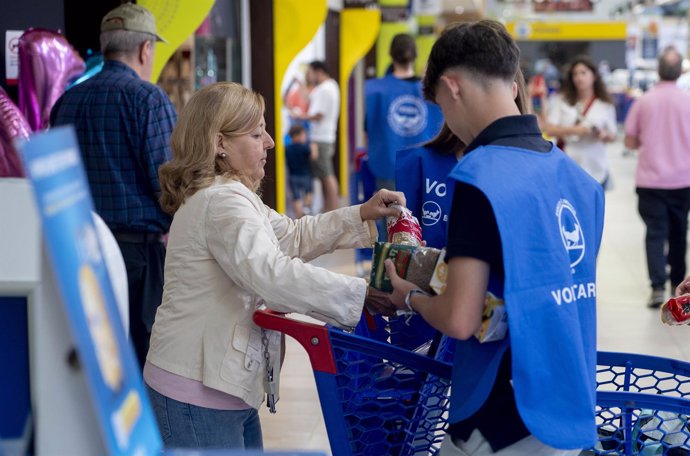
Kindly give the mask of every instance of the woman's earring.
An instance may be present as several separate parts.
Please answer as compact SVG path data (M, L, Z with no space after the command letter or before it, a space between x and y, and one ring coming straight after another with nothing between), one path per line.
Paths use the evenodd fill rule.
M226 158L227 156L228 155L224 152L222 152L217 155L217 156L221 158Z

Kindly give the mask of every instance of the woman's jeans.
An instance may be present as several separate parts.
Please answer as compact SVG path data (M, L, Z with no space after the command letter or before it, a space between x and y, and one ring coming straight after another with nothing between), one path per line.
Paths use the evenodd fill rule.
M166 448L213 448L236 449L263 449L261 426L257 410L252 408L244 410L216 410L183 403L167 397L147 386L147 389L164 444Z

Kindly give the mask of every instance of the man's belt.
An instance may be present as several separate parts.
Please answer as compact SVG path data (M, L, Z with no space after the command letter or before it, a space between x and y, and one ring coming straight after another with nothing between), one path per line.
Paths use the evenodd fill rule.
M138 243L142 244L145 243L162 242L163 235L159 233L140 232L128 231L114 231L113 234L115 238L118 242L125 243Z

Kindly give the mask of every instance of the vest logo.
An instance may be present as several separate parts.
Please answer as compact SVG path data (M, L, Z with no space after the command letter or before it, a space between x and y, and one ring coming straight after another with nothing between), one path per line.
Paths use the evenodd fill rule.
M447 187L445 183L440 183L436 180L432 181L427 177L425 180L425 191L427 195L434 191L436 195L440 198L446 197L447 192Z
M389 108L387 118L389 126L398 136L409 137L416 136L423 132L426 127L427 121L427 107L425 103L421 98L410 95L403 95L394 99Z
M422 224L426 226L432 226L436 224L440 221L441 217L441 209L438 203L431 201L426 201L422 207Z
M576 212L572 204L567 199L562 199L557 203L556 213L558 220L561 239L570 259L570 265L572 269L579 264L584 257L585 251L585 241L580 222L577 217Z

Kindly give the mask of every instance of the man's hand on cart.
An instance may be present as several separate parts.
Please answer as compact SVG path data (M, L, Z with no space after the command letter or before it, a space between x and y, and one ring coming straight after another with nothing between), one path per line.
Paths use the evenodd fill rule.
M690 293L690 276L688 276L678 285L675 291L677 297L678 296Z
M382 189L377 192L366 202L360 206L360 216L363 221L373 221L384 217L393 216L398 216L400 212L399 209L392 207L387 207L392 204L396 204L404 207L406 204L406 200L404 194L400 192L396 192L388 190Z
M396 306L392 303L390 294L383 292L372 287L369 287L365 301L365 308L373 315L380 314L386 316L391 316L395 314L396 310Z

